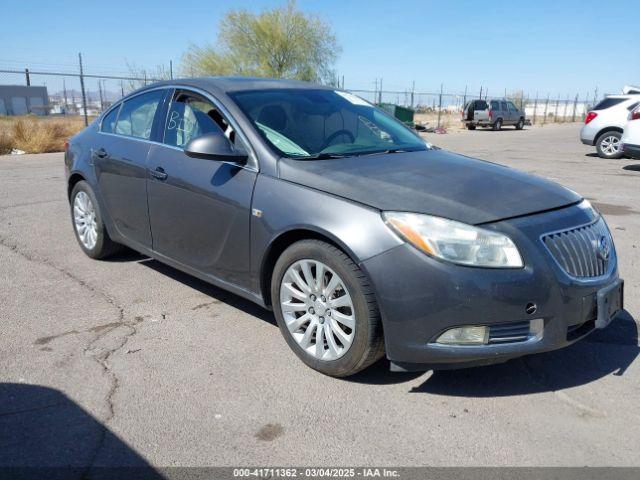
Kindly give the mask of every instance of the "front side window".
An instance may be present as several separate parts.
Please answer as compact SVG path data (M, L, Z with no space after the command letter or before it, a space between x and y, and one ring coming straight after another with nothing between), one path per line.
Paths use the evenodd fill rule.
M120 105L110 111L104 118L103 117L101 131L105 133L114 133L116 121L120 107Z
M177 91L170 105L164 132L164 143L176 147L183 148L191 140L204 134L215 132L223 132L236 149L246 150L246 148L230 124L212 102L200 95L185 91Z
M155 112L164 95L164 90L155 90L150 92L141 94L125 101L120 109L115 129L115 133L122 135L130 136L147 140L151 138L151 133Z
M514 111L514 112L518 110L518 109L511 101L507 102L508 106L510 111Z
M396 150L424 150L428 148L425 142L401 123L360 98L347 92L329 90L295 89L275 89L271 90L237 92L231 95L269 145L282 155L302 159L310 159L324 155L331 156L352 156Z

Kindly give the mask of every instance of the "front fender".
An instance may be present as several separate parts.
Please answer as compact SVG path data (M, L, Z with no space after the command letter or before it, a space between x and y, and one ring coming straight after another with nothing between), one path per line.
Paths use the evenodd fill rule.
M384 223L379 210L317 190L269 176L259 174L255 187L252 205L251 237L252 275L256 291L260 291L260 278L263 262L272 244L280 237L288 232L297 231L308 231L327 238L340 247L358 264L403 243Z

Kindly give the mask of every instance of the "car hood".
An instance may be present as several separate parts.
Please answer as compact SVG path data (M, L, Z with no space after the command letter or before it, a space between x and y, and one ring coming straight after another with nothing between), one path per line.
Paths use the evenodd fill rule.
M582 198L574 192L550 181L503 166L437 149L424 151L374 155L336 159L307 161L282 158L279 163L279 174L282 179L342 197L382 210L402 211L423 213L455 220L469 224L480 224L557 208L579 202Z

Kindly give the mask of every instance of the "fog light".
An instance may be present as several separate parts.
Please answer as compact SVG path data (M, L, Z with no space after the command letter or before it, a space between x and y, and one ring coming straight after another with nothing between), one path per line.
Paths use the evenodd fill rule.
M489 330L487 326L465 326L461 327L453 328L446 331L437 338L436 343L454 345L472 345L476 344L478 345L486 343Z

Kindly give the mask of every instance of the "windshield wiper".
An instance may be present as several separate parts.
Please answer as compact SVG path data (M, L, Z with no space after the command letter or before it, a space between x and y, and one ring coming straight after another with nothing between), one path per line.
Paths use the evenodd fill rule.
M293 157L297 160L316 160L335 159L344 158L352 155L348 154L326 153L320 153L315 155L310 156L298 157Z

